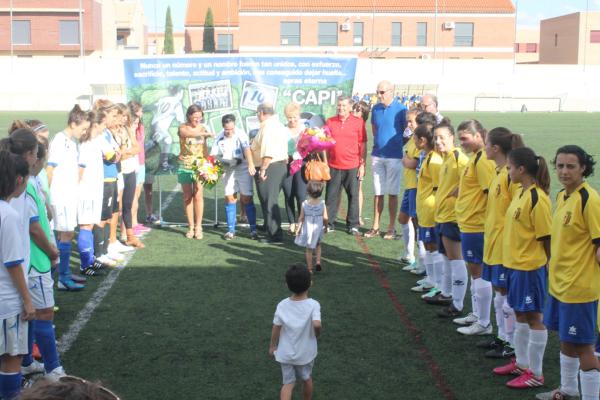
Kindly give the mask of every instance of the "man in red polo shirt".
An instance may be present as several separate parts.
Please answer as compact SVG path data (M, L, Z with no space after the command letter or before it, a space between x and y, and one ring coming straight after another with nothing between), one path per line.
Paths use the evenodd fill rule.
M367 137L364 121L351 113L351 99L347 96L339 96L337 104L337 115L328 119L326 124L337 144L328 152L328 160L331 178L327 183L326 198L326 205L329 218L329 231L333 231L342 187L344 188L348 197L348 209L346 223L348 234L359 235L359 219L358 196L359 179L363 177L365 172L366 145Z

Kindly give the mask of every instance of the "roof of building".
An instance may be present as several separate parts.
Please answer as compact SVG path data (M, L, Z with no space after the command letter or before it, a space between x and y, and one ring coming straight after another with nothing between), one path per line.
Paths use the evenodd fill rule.
M239 12L238 5L241 0L221 0L217 1L211 0L188 0L185 21L185 26L204 26L205 19L208 8L211 8L213 15L213 21L215 26L239 26L239 20L238 16Z
M329 0L325 1L317 0L226 0L218 2L211 0L188 0L188 4L186 16L186 26L203 26L207 9L210 5L213 12L215 26L238 26L238 11L247 12L371 12L375 9L375 13L408 13L412 12L431 13L436 12L436 0ZM507 13L511 14L515 12L515 8L511 0L437 0L437 12L442 13ZM229 3L229 11L226 4Z

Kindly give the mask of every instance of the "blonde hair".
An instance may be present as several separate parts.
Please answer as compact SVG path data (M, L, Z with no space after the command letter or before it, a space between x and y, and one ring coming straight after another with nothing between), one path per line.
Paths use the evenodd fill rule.
M300 114L301 110L301 109L300 105L294 102L290 102L285 106L284 111L285 115L288 116L294 113L296 113Z

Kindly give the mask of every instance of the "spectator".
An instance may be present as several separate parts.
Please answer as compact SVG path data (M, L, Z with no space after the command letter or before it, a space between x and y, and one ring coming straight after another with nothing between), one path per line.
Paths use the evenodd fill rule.
M261 239L261 243L282 244L281 216L279 210L278 197L287 172L288 146L289 134L288 129L279 121L271 104L263 103L257 107L257 116L261 125L258 133L251 144L251 149L255 167L259 167L259 173L255 177L257 189L266 226L268 237Z
M366 148L365 144L367 140L365 125L362 119L351 114L351 99L346 96L339 96L337 104L337 115L328 119L326 123L336 144L328 153L328 162L330 169L331 179L327 182L326 199L326 205L329 218L329 231L333 231L338 207L338 200L342 185L348 198L348 209L346 221L346 227L349 234L359 234L359 216L358 195L359 181L364 176L365 168Z
M400 188L402 173L403 141L403 134L406 124L406 107L399 102L393 95L393 85L387 81L381 81L376 89L380 102L373 107L371 119L374 139L372 154L372 162L374 193L374 219L372 227L364 236L368 238L380 235L380 221L384 205L384 198L387 193L389 200L388 207L389 213L389 219L388 230L383 239L395 239L395 223L398 207L398 196Z
M287 126L290 136L288 144L288 172L284 181L283 187L287 217L290 224L290 233L295 234L298 222L298 217L300 213L301 207L306 197L306 187L307 183L304 176L305 165L291 176L289 169L290 165L294 159L302 158L296 150L296 146L301 134L306 127L301 123L300 106L293 102L286 105L284 111L288 122Z
M420 105L422 110L434 114L436 117L437 123L439 123L443 120L443 116L441 114L438 109L438 101L437 96L430 94L425 94L421 99Z

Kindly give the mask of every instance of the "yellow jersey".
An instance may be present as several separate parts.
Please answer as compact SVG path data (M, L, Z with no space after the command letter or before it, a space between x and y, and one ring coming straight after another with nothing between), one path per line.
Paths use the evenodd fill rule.
M564 190L558 194L556 208L552 221L552 231L551 246L552 254L549 267L549 291L556 299L566 303L585 303L595 301L600 298L600 267L596 258L596 250L600 242L600 195L584 181L571 195L567 196Z
M522 189L512 200L506 212L503 236L503 265L508 268L524 271L533 271L547 264L547 256L544 248L543 239L549 239L551 234L551 202L547 194L535 184L526 189Z
M421 152L416 146L415 139L414 141L415 136L413 134L404 146L404 156L409 158L418 160ZM413 189L417 188L417 176L416 169L404 168L404 187L406 190Z
M435 203L436 207L435 216L435 222L439 223L456 222L456 215L455 208L456 198L455 193L459 185L460 178L468 162L468 158L457 148L444 155L443 163L440 170L438 189L435 196Z
M457 221L461 232L468 233L476 233L484 231L485 216L488 191L491 183L494 177L495 166L495 162L488 159L483 149L481 149L470 156L468 163L461 175L459 186L458 196L456 200L455 208Z
M439 173L443 160L440 154L434 151L432 151L427 154L422 163L419 173L417 184L417 188L416 207L419 226L426 228L431 228L435 226L434 213L435 215L435 194L438 188L439 182Z
M511 182L508 172L508 168L506 167L496 168L496 175L492 181L488 194L484 228L484 253L483 260L485 264L493 266L502 264L503 260L503 248L502 243L505 219L506 212L511 202L512 198L518 195L521 185Z

